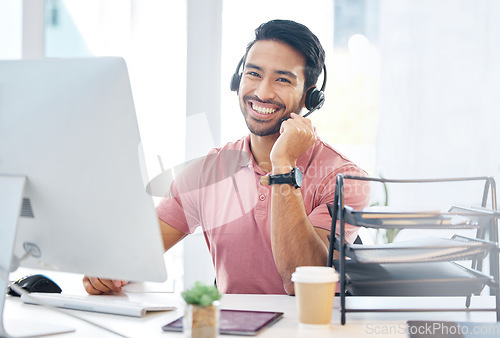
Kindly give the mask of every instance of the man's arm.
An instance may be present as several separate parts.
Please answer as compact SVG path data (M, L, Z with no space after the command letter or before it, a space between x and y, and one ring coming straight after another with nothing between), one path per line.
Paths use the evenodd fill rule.
M291 281L291 275L297 266L326 266L328 255L328 237L329 231L314 227L309 220L306 214L300 189L296 189L289 185L278 185L273 187L273 195L271 201L271 243L274 259L279 273L282 279L285 290L290 295L294 295L294 287ZM287 189L289 193L284 193Z
M315 228L308 218L305 209L301 191L290 185L274 185L272 189L271 206L271 246L275 262L286 292L293 295L294 291L291 275L297 266L314 265L318 266L326 265L328 254L328 241L327 237L328 231ZM282 123L279 137L273 147L270 155L272 166L273 174L282 174L290 172L296 164L297 159L313 145L316 140L315 133L310 121L296 114L292 114L290 119Z
M164 247L166 252L168 250L185 237L187 236L187 234L180 231L167 224L167 223L160 219L159 220L160 226Z
M100 279L102 278L83 276L83 284L86 291L90 294L96 295L101 294L117 292L121 292L122 288L127 282L118 280ZM174 228L163 221L160 218L159 221L164 247L166 251L172 247L178 242L188 235Z

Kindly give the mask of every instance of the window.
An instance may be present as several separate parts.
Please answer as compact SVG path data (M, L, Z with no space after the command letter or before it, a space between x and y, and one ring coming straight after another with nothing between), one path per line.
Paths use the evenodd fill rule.
M161 172L161 167L168 168L184 161L185 118L185 107L186 31L178 28L186 26L186 5L184 1L96 0L45 0L45 57L74 57L121 56L127 61L144 152L149 178L153 177ZM168 285L172 288L182 287L182 246L178 246L165 255L169 273Z

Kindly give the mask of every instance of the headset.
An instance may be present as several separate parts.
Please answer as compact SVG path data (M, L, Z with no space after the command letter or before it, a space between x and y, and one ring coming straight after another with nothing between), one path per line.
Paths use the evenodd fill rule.
M325 100L325 96L324 91L326 86L327 78L327 72L326 67L327 66L323 65L323 84L319 90L315 87L310 88L306 93L305 102L305 107L310 111L302 117L306 117L316 110L321 108L323 105ZM243 63L244 63L245 57L242 57L238 63L236 70L232 77L231 81L230 86L231 91L238 92L241 79L243 73L240 73L240 69Z

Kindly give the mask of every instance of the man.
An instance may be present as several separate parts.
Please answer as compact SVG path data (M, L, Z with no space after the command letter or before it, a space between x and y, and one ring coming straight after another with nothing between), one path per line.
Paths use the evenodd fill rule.
M236 84L241 111L250 131L247 137L214 150L205 158L192 166L172 184L172 195L162 200L157 209L162 230L164 245L167 250L201 225L215 266L217 285L221 293L248 293L295 294L291 275L297 266L313 265L322 266L327 262L328 237L331 221L326 205L333 202L336 174L366 175L367 174L318 138L310 120L300 116L309 90L313 90L324 65L324 51L317 37L306 27L292 21L274 20L257 27L255 39L247 48L242 67L243 71ZM84 277L84 286L89 293L95 294L121 291L124 282ZM365 183L351 180L358 186L349 186L346 203L357 210L366 206L369 198ZM357 231L351 227L346 232L347 241L353 242ZM300 169L303 174L302 188L298 178L294 179Z

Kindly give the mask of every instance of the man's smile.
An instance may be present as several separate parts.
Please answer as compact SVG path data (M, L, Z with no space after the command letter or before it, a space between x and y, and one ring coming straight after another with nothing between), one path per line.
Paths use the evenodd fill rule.
M250 104L253 110L257 111L258 113L266 115L274 113L277 109L278 108L274 108L262 106L257 103L250 102Z
M246 101L249 107L254 118L261 119L267 119L271 118L271 116L281 109L285 109L282 106L275 103L266 103L252 99Z

